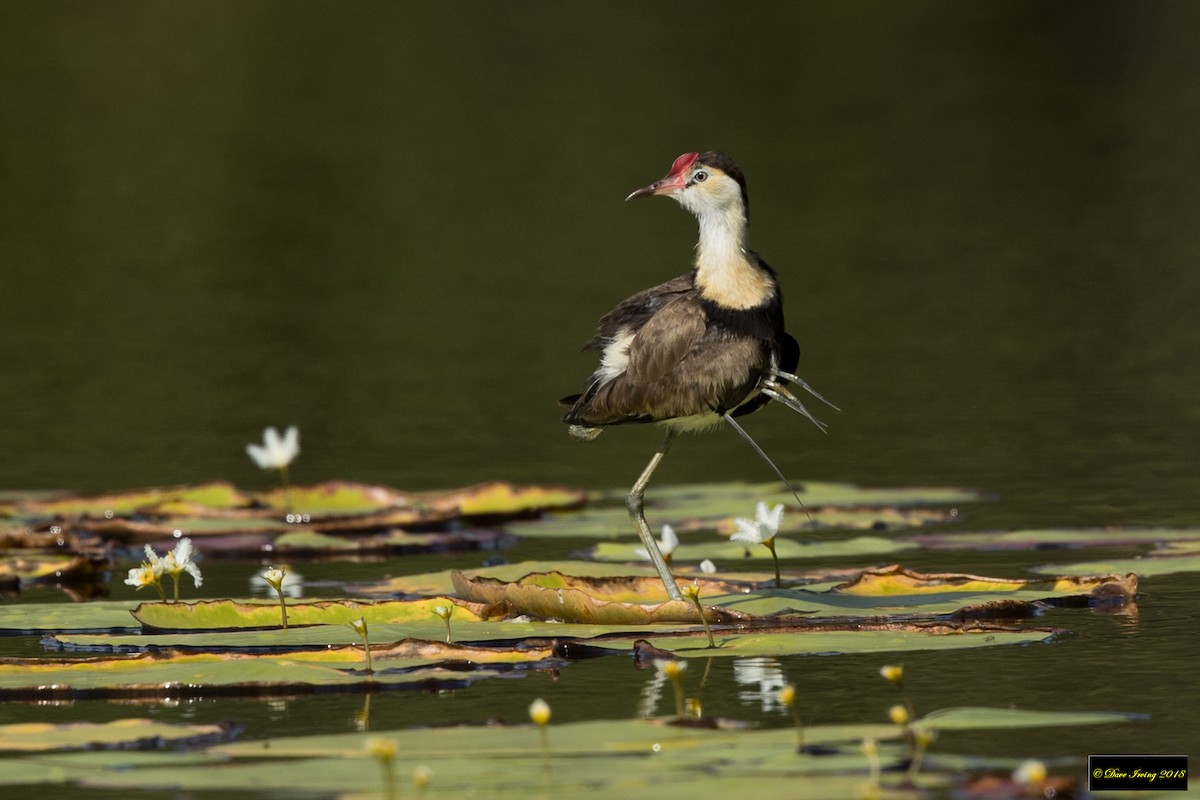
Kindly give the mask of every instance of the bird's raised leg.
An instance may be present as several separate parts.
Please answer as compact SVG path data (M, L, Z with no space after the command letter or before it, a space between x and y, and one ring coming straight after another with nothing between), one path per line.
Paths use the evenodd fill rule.
M644 493L654 471L666 453L675 435L674 431L669 430L662 443L636 482L626 500L627 509L645 548L659 575L670 598L674 600L683 600L682 595L675 581L644 516Z

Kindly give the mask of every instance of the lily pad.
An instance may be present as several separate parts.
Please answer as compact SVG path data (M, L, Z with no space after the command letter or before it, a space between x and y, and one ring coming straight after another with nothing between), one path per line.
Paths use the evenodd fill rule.
M254 495L259 503L279 512L307 515L314 519L329 517L365 515L395 508L407 508L415 506L412 498L391 488L345 481L330 481L314 485L281 487Z
M945 509L882 507L859 509L827 507L809 509L807 515L797 510L784 517L780 532L785 533L815 529L830 530L843 529L876 530L909 528L954 521L958 514ZM636 534L627 512L622 508L588 508L576 513L548 515L542 519L509 523L507 527L510 532L525 538L562 537L614 539L631 537ZM737 531L734 519L738 516L753 517L753 507L736 509L721 507L725 514L714 516L702 514L715 509L705 506L689 506L659 508L652 516L654 525L671 524L677 534L684 535L693 532L715 532L727 536Z
M68 496L53 499L24 501L17 505L21 514L65 519L86 517L99 518L130 514L169 502L180 502L208 508L228 509L245 507L251 503L250 498L240 492L230 483L219 481L200 485L144 489L127 492L83 497Z
M1103 529L1076 529L1023 530L1006 532L917 534L905 537L905 541L915 543L927 549L942 550L1036 550L1118 546L1200 540L1200 529L1149 529L1107 528Z
M878 537L863 536L854 538L830 541L801 542L781 537L776 539L776 553L781 560L800 559L828 559L848 557L890 555L915 548L915 544ZM760 545L747 546L733 541L715 541L698 544L681 544L672 554L672 560L697 562L705 559L727 563L743 560L771 560L770 550ZM589 556L599 561L628 561L635 557L636 544L603 542L590 549Z
M30 554L0 559L0 577L14 577L26 583L50 580L70 580L90 577L107 569L108 559L98 555L82 555L70 556Z
M364 672L361 649L346 647L339 650L303 653L252 655L225 653L179 654L170 652L105 658L45 659L0 658L0 699L44 700L82 697L189 697L215 694L270 695L310 692L318 689L364 691L403 685L461 684L497 674L494 670L477 669L466 672L428 665L423 659L400 659L390 664L386 660L387 650L372 650L373 657L381 662L370 676Z
M188 725L164 723L156 720L130 718L101 723L81 722L64 724L28 723L0 725L0 751L44 752L49 751L89 750L116 748L127 749L135 747L142 749L185 746L194 747L227 741L237 727L231 724L198 724Z
M531 725L443 728L284 738L219 745L208 751L229 760L221 769L181 764L114 769L98 765L93 772L71 774L89 786L117 788L164 788L186 791L350 792L377 797L383 779L366 754L368 738L391 740L403 757L404 770L418 764L428 767L433 778L427 794L460 797L484 792L488 797L527 798L533 793L590 800L615 796L675 800L705 796L742 796L751 784L756 798L795 798L800 784L805 798L837 800L859 796L867 765L856 746L866 737L880 741L884 767L899 765L905 750L889 745L899 734L899 727L873 724L806 727L806 741L828 747L845 746L843 754L816 756L796 753L794 730L782 729L752 731L663 725L657 721L630 720L581 722L549 726L548 757L543 757L539 732ZM1118 715L1064 714L1056 723L1030 718L1028 725L1121 724L1129 718ZM885 774L882 798L918 797L917 789L898 790L899 780ZM921 789L948 785L948 776L924 774ZM68 768L92 764L75 755L58 762ZM1006 721L1018 724L1022 712L1009 712Z
M278 627L281 621L281 609L278 603L241 603L223 600L212 600L190 603L141 603L132 612L134 618L149 630L201 630ZM412 600L376 602L328 601L289 604L287 608L289 626L321 625L325 624L344 625L362 617L370 625L428 620L438 606L454 606L454 618L466 621L482 619L483 608L449 598L437 597Z
M695 516L752 516L757 502L796 507L795 498L784 484L777 482L762 483L728 482L651 487L646 496L647 508L672 508L689 507L696 509ZM809 509L831 506L850 508L874 506L916 506L949 505L974 502L984 499L984 494L972 489L939 487L863 488L856 484L812 481L794 481L801 499ZM629 488L608 490L598 496L602 499L616 501L625 499Z
M581 508L587 502L587 494L583 490L561 486L520 486L505 482L495 481L461 489L443 492L422 494L419 498L423 505L431 509L453 512L456 516L473 517L519 517L551 509L566 509Z
M1072 575L1086 575L1107 572L1123 572L1136 573L1140 578L1188 572L1200 572L1200 542L1171 542L1146 555L1126 558L1098 560L1069 564L1053 564L1034 567L1030 571L1041 574Z

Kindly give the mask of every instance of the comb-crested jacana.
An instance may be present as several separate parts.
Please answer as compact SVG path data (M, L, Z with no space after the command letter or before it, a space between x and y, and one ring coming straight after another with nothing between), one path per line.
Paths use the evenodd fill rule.
M679 155L665 177L628 195L626 200L659 195L671 197L699 218L699 239L692 271L628 298L604 316L585 348L600 351L600 365L586 381L584 392L562 399L570 408L563 417L574 437L593 440L605 427L633 423L660 423L667 435L627 496L627 509L671 599L683 599L644 517L643 499L647 483L678 432L707 430L727 421L766 459L765 455L733 418L752 412L775 399L824 427L786 387L790 380L825 400L794 374L800 354L796 340L784 330L782 298L775 271L746 246L749 207L745 178L735 163L724 153L710 152Z

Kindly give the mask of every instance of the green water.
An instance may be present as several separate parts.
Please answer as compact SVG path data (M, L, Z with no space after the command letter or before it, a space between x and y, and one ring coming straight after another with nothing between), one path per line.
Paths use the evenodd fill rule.
M998 501L967 510L966 528L1196 524L1200 515L1200 269L1200 57L1195 3L1028 2L557 4L124 3L6 4L0 11L0 421L0 487L90 491L225 478L252 489L267 483L242 452L266 424L301 426L303 452L292 473L301 482L340 477L423 490L496 478L602 487L630 484L658 441L653 430L613 431L584 446L567 438L556 405L594 366L578 349L611 304L687 269L695 222L667 201L620 202L686 150L722 148L747 172L753 211L752 245L780 272L804 376L842 407L826 436L778 407L748 418L747 426L789 475L876 485L969 484L995 493ZM1065 736L1061 731L954 742L1015 755L1073 756L1105 749L1187 751L1200 732L1177 698L1200 696L1188 623L1194 593L1185 577L1146 582L1138 616L1051 615L1077 634L1052 647L906 658L918 692L941 692L937 705L992 703L1154 713L1151 726ZM530 695L546 694L560 720L633 712L642 675L611 659L572 666L558 680L503 681L444 696L387 695L371 710L377 723L521 716ZM875 659L810 659L785 665L807 693L812 722L863 718L888 698L870 691ZM149 710L166 718L238 718L260 735L285 718L290 731L347 730L361 698L331 697L268 705L225 700ZM659 473L661 483L772 477L740 440L725 433L679 443ZM1014 574L1051 557L928 556L914 566ZM127 716L122 706L80 702L68 708L12 709L13 717L54 720ZM726 664L717 664L708 711L747 717ZM330 576L415 569L392 563L326 569ZM576 543L535 543L514 554L567 553ZM483 556L437 561L473 565Z

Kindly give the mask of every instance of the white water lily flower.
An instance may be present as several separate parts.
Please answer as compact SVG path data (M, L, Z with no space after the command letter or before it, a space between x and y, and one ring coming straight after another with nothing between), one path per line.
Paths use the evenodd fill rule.
M271 566L260 575L265 581L278 591L280 590L284 580L285 575L285 571L281 569Z
M147 564L130 569L124 583L132 586L139 590L147 586L153 585L159 581L160 577L153 567Z
M732 541L756 544L767 544L773 541L777 534L781 525L784 507L781 503L769 510L765 502L760 501L757 505L756 512L756 519L752 521L744 518L734 519L738 531L731 536Z
M269 427L264 430L264 445L248 444L246 448L247 453L261 469L268 470L272 469L279 470L284 470L299 453L299 432L297 427L293 425L287 428L282 439L275 427Z
M149 544L145 544L144 549L146 560L142 566L151 569L156 577L161 577L166 571L167 564L165 559L160 559Z
M193 558L193 547L189 538L183 538L167 556L158 562L163 565L163 572L177 580L182 573L186 572L192 576L195 587L199 587L203 584L200 570Z
M658 541L659 549L663 556L665 561L670 562L672 553L679 546L680 542L677 535L669 524L664 524L661 529L662 539ZM651 556L645 547L637 547L634 551L637 556L643 560L651 561Z

